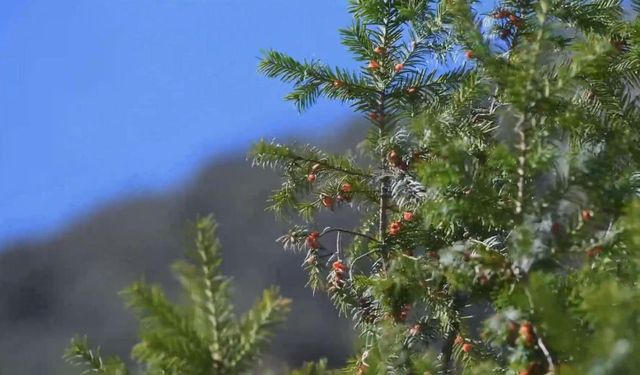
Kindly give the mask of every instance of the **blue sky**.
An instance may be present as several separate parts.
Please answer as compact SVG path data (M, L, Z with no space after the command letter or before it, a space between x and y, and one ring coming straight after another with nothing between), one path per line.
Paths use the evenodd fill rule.
M313 1L299 0L2 0L0 7L0 247L21 238L37 238L54 232L98 206L122 197L147 191L160 191L179 185L212 156L235 149L244 150L252 141L262 136L282 135L293 129L317 131L319 127L345 117L349 110L337 104L322 103L302 115L298 115L292 104L281 101L287 86L260 76L256 70L260 49L275 48L300 58L315 57L332 64L347 65L350 57L339 44L337 29L349 24L346 0Z

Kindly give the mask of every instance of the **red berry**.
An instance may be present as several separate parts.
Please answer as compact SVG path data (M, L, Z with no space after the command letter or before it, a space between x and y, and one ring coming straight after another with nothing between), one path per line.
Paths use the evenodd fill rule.
M370 60L369 65L368 63L368 68L372 70L377 70L380 66L380 64L375 60Z
M323 206L328 207L328 208L333 206L334 202L334 199L330 196L325 196L327 195L323 196L321 201L323 205Z
M604 251L604 248L601 246L595 246L587 251L587 256L591 257L595 257L596 256Z
M464 338L462 336L458 335L457 335L454 341L454 344L457 345L463 345L465 342Z
M342 192L347 193L351 192L352 186L350 183L344 183L341 188Z
M378 46L374 48L374 52L379 55L380 55L384 54L385 50L384 47Z
M619 52L623 51L626 46L626 42L624 40L616 39L612 39L610 42L615 49Z
M531 323L529 322L524 322L520 327L519 332L521 336L533 335L533 327Z
M402 161L399 155L395 150L391 150L387 155L387 158L390 164L394 166L396 166L400 165Z
M478 280L480 284L480 285L485 286L489 284L490 280L490 278L484 273L479 276Z
M318 240L320 234L317 232L312 232L307 236L306 241L306 243L309 248L314 249L318 249L320 246Z
M407 211L403 213L403 219L406 221L412 221L414 216L412 212L408 211Z
M465 343L464 345L463 343L462 349L465 353L469 353L471 352L473 348L473 344L469 343Z
M469 50L465 52L465 55L467 59L470 59L474 58L474 54L473 51Z
M337 273L342 273L346 272L347 268L341 261L334 261L332 265L332 269Z
M523 24L523 20L517 16L513 14L510 14L508 17L510 22L516 27L518 28L522 26Z
M402 63L399 63L394 66L394 71L397 73L401 72L403 70L404 66Z
M584 209L586 210L582 210L581 215L582 218L584 222L591 220L593 217L593 211Z
M316 174L309 174L307 177L307 181L311 183L315 182L317 178Z
M389 225L389 234L393 236L398 235L401 229L401 223L397 221L393 222Z
M409 304L406 304L402 305L398 315L397 318L398 321L405 321L411 310L411 307L413 307Z
M411 336L416 336L420 333L421 329L421 325L419 324L414 324L409 330L410 337Z

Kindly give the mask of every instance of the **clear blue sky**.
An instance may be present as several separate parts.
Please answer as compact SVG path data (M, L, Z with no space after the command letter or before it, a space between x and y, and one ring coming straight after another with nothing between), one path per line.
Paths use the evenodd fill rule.
M260 136L282 135L291 129L307 128L313 131L344 116L349 111L338 105L325 103L299 116L290 103L282 102L287 86L260 76L256 69L260 49L272 48L285 51L299 58L316 57L332 64L348 63L348 54L339 44L337 29L349 24L346 0L313 1L295 0L1 0L0 5L0 247L22 237L35 237L54 232L96 207L118 198L147 191L160 191L180 184L213 155L236 149L242 150Z

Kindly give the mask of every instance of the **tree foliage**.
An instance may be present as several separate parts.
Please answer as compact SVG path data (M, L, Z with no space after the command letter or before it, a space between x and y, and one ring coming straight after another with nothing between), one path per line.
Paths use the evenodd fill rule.
M502 0L492 7L464 0L350 0L353 25L341 31L343 43L362 66L357 72L331 67L319 61L298 61L280 52L266 51L259 67L263 73L294 85L287 98L303 111L321 96L345 102L366 118L369 129L359 160L326 153L314 147L260 141L251 153L255 164L281 170L284 183L272 196L271 208L280 214L301 216L308 224L293 227L281 240L286 247L303 252L313 289L326 289L340 312L352 318L363 339L361 347L346 371L364 374L490 374L635 374L640 365L639 310L639 165L640 22L613 0ZM361 223L355 228L316 227L314 215L321 210L360 212Z
M280 297L276 288L265 290L260 300L249 311L239 318L234 317L230 296L230 279L221 275L219 269L221 262L219 243L215 236L216 225L210 216L197 220L194 249L189 252L189 259L174 263L174 271L188 298L188 304L183 306L171 303L164 294L161 288L142 281L137 282L121 292L129 307L135 311L139 320L139 331L140 341L132 350L132 356L138 363L138 371L130 371L121 360L116 358L102 359L99 349L91 349L86 338L74 338L65 355L68 361L83 368L83 374L126 375L133 373L151 375L211 375L238 374L245 373L254 368L258 362L261 351L268 342L274 328L284 320L289 310L290 300Z

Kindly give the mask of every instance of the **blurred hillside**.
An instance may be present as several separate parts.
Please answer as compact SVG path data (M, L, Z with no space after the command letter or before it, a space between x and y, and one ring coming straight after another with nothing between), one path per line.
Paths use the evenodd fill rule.
M263 288L273 284L280 286L283 295L294 299L293 310L285 329L281 330L269 354L269 362L283 360L294 366L305 360L328 357L333 364L340 364L351 352L351 330L347 321L338 319L331 304L323 293L312 297L311 291L305 288L306 276L300 265L302 257L285 253L274 241L287 227L282 223L277 223L272 213L263 211L270 191L278 185L278 175L251 166L243 151L214 160L193 179L177 191L160 195L137 196L108 206L83 219L49 240L39 243L22 243L3 250L0 256L0 374L71 374L61 358L64 348L75 333L86 334L108 354L116 354L128 359L130 346L135 342L135 322L131 312L125 309L117 293L139 277L162 284L172 297L178 298L177 285L169 271L170 264L183 255L183 248L188 245L188 228L196 216L213 213L219 223L219 235L223 247L223 272L234 277L236 309L241 312L254 302ZM333 138L326 148L339 151L356 142L360 135L355 131L349 131ZM347 225L353 218L346 209L335 215Z

